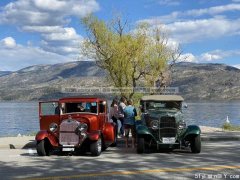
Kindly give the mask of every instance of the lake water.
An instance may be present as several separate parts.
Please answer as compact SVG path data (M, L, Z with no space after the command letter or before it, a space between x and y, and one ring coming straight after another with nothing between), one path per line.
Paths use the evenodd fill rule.
M39 130L38 111L38 102L19 102L15 103L11 102L0 102L0 136L15 136L19 134L25 135L30 134ZM240 102L216 103L210 103L204 102L206 103L198 103L188 103L188 108L183 110L186 121L188 125L193 124L208 126L216 127L220 127L225 121L228 115L231 123L235 125L240 125Z

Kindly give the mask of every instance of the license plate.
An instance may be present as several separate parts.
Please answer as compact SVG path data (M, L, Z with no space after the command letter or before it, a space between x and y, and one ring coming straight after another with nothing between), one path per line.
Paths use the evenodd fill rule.
M74 151L74 148L63 148L62 151Z
M176 140L175 137L171 137L173 138L162 138L162 142L165 144L174 144Z

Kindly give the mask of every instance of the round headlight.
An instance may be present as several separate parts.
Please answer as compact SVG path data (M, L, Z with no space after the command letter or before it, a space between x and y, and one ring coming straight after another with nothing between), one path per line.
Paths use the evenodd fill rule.
M49 129L51 132L55 132L57 130L58 126L56 123L52 123L49 125Z
M179 121L179 127L177 127L181 130L186 128L186 124L185 121L181 121L180 123Z
M159 124L157 120L153 120L150 124L151 128L154 129L154 130L159 128Z
M81 132L86 132L88 128L88 125L85 123L84 123L80 125L80 128Z
M79 130L77 131L83 133L87 131L88 127L89 126L85 123L83 123L79 125L77 129Z

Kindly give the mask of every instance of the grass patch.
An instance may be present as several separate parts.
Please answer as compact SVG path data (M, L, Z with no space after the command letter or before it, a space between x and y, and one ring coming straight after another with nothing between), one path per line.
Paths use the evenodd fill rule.
M37 132L31 132L26 135L27 136L36 136Z
M240 126L236 126L229 123L224 123L222 127L222 129L226 130L227 131L240 131Z

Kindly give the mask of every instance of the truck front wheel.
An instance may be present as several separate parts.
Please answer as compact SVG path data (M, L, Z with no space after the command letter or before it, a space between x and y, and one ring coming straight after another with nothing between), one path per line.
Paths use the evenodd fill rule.
M46 140L42 140L38 142L37 143L36 147L37 153L39 156L49 156L50 152L50 150L48 142Z
M190 145L192 153L200 153L201 151L201 140L200 135L196 135L198 136L193 137Z
M142 154L140 153L144 153L145 149L145 142L144 138L137 138L137 153Z
M98 140L93 142L93 143L90 144L90 150L92 155L95 156L99 156L101 154L102 150L102 140L100 137Z

